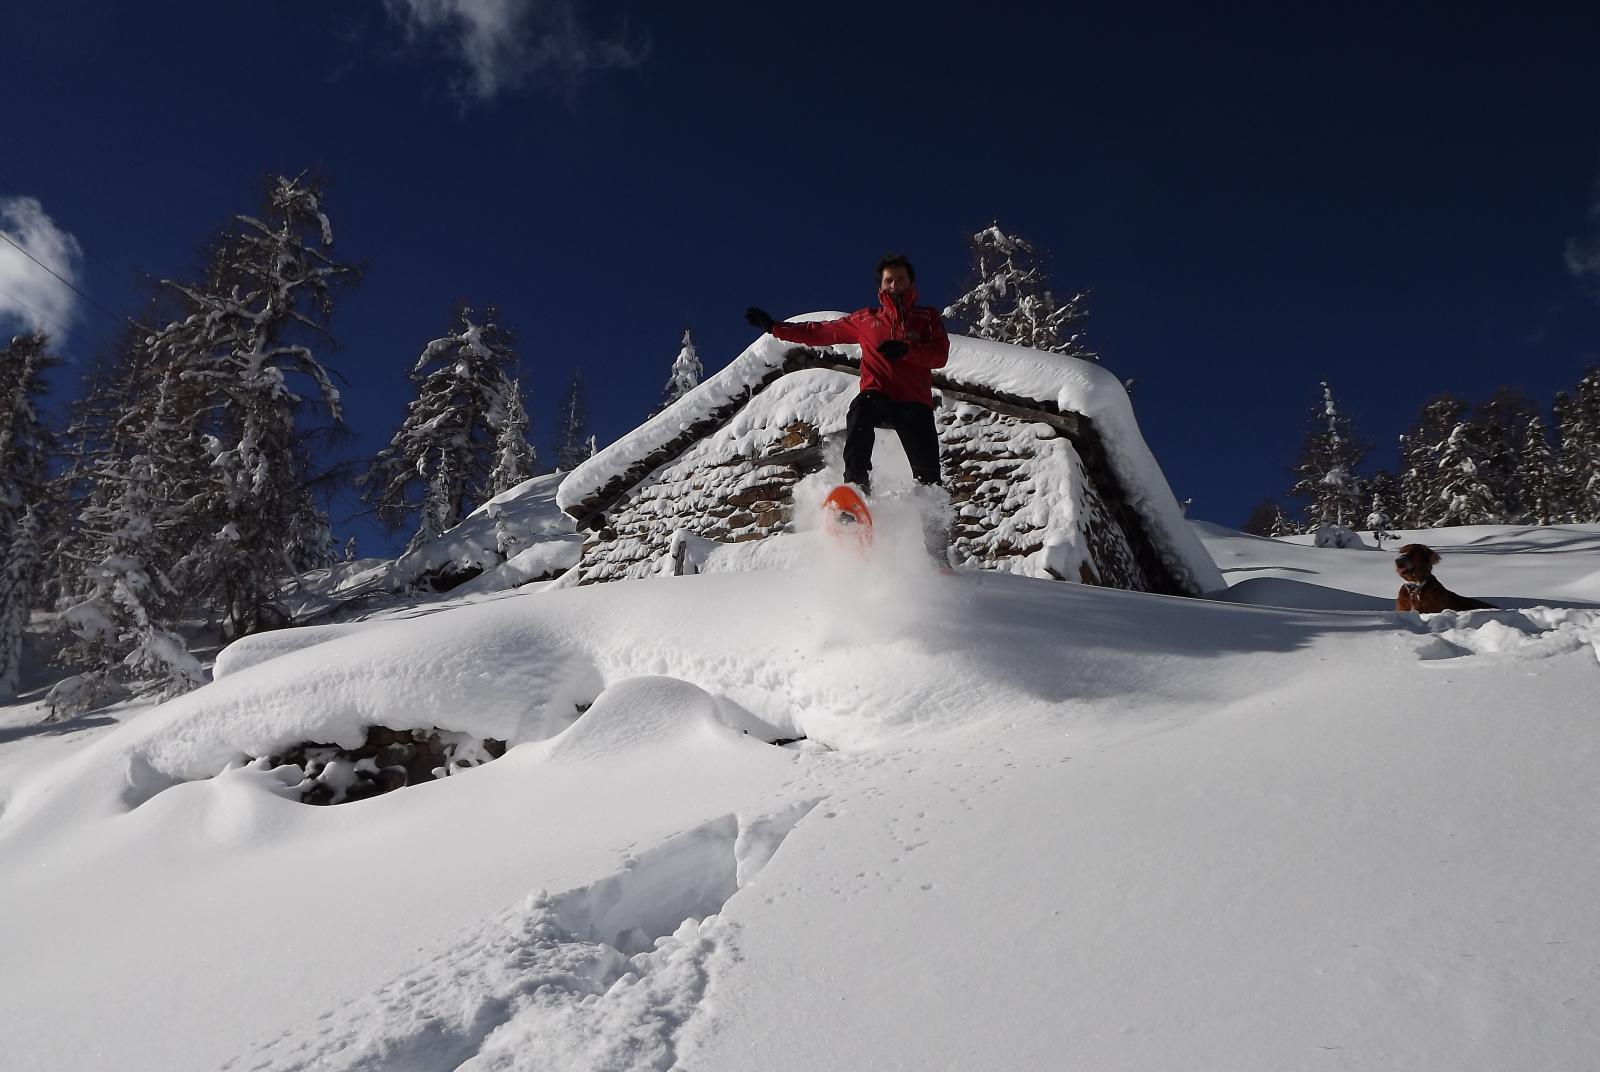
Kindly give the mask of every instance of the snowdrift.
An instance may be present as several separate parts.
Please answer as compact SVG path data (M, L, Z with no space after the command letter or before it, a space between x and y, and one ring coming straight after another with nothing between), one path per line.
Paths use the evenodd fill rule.
M0 991L0 1047L15 1067L88 1069L673 1068L712 1070L921 1067L1589 1069L1600 1054L1600 1033L1586 1001L1599 953L1596 675L1600 593L1593 529L1429 534L1457 590L1544 602L1462 615L1267 607L1136 594L994 574L868 570L790 540L788 568L495 595L421 616L288 632L225 652L220 680L180 700L56 737L0 736ZM460 775L353 803L314 809L289 800L274 772L242 762L302 740L352 739L369 723L439 726L512 742L504 757ZM1262 541L1212 528L1198 532L1232 581L1282 580L1376 601L1392 586L1389 554Z

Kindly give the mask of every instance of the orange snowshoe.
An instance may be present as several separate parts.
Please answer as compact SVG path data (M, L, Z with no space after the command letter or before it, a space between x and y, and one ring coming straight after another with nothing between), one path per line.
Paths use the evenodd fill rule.
M862 549L871 543L872 535L872 516L865 502L857 490L849 485L841 485L834 488L825 499L822 507L824 527L831 539Z

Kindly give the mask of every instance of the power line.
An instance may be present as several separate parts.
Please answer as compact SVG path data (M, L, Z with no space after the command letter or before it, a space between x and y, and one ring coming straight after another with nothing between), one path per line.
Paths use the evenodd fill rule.
M0 231L0 238L17 250L81 297L92 306L118 323L123 322L121 317L107 309L49 266L37 258L30 252L21 246L3 231Z
M99 266L109 275L117 279L142 301L148 300L149 294L130 281L127 274L130 269L116 267L108 261L95 255L87 249L80 249L81 255L88 261ZM7 187L19 191L23 188L12 181L9 173L0 172L0 187Z
M43 321L47 321L57 326L64 335L70 333L71 329L66 324L52 316L47 314L15 295L0 288L0 295L32 313Z

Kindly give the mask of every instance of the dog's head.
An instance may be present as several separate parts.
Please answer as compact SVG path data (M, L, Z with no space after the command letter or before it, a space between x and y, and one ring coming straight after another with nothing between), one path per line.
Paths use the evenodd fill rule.
M1420 584L1428 580L1432 574L1432 567L1440 561L1440 556L1426 545L1412 543L1398 547L1395 563L1395 570L1402 580L1411 584Z

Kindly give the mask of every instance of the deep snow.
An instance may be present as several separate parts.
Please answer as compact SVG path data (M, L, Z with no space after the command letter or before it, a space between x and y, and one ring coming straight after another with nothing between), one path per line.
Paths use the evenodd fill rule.
M252 638L223 653L218 682L171 703L56 729L20 707L0 715L0 1050L19 1069L689 1068L1586 1069L1600 1065L1598 725L1600 528L1449 530L1415 535L1441 549L1446 584L1515 609L1425 618L1384 609L1396 586L1387 552L1320 549L1195 526L1240 603L1204 602L971 572L940 579L915 558L877 570L792 537L783 568L461 598L430 613ZM334 808L310 808L284 798L282 778L239 761L303 739L348 739L373 720L510 738L506 757L453 778Z

